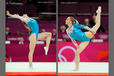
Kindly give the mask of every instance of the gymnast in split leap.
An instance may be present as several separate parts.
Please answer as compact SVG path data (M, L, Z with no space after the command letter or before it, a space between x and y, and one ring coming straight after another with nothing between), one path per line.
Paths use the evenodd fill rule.
M75 71L79 70L80 56L80 54L83 50L84 52L84 50L88 45L90 41L94 36L99 28L101 24L100 25L101 15L101 7L99 6L96 12L97 13L96 18L96 25L91 28L88 27L83 25L79 24L77 20L72 17L67 17L67 20L66 18L65 23L68 27L66 31L71 40L74 44L76 46L77 50L75 54L76 62L75 61L76 65L75 63L76 66L74 70ZM82 32L81 29L85 29L89 31L87 32ZM82 42L78 45L75 40L80 41L78 42Z
M18 14L10 14L10 12L9 11L5 12L7 13L7 16L18 19L22 21L26 29L27 27L28 30L32 30L31 31L29 38L30 43L29 46L29 55L28 53L29 64L30 68L32 68L32 64L34 51L36 45L36 41L39 40L46 39L46 46L44 47L45 53L45 55L47 55L50 43L52 35L50 32L47 32L39 33L39 26L36 20L33 19L28 16L27 14L23 14L23 16L19 16ZM22 27L21 25L20 27Z

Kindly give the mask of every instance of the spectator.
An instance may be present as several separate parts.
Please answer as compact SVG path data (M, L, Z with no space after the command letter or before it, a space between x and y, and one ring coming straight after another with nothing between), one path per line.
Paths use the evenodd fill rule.
M84 25L90 27L89 20L90 19L86 18L84 20Z
M61 39L64 41L62 42L67 42L67 39L65 38Z
M15 34L16 35L21 35L21 33L17 30Z
M56 29L53 29L52 32L52 36L56 36Z
M60 32L65 33L66 31L65 32L66 28L63 24L60 28Z
M96 18L95 13L92 17L92 20L89 21L91 29L96 23L96 20L95 22Z
M90 22L90 27L92 27L96 24L96 20L95 22L96 18L95 13L92 17L92 20L90 20L89 24ZM105 32L105 30L102 25L101 25L97 32L99 32L101 30L103 32Z
M6 27L6 33L4 34L9 35L11 35L10 30L10 28L8 27Z
M90 27L89 20L90 19L86 18L84 20L84 25ZM88 30L82 29L80 29L84 32L86 32Z
M24 38L20 38L19 44L24 44Z
M44 29L42 29L41 32L46 32L46 30Z

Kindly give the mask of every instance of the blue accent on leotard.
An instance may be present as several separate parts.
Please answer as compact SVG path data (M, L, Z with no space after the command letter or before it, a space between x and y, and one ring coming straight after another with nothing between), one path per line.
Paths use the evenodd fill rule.
M76 19L73 20L76 21Z
M39 28L39 26L36 20L32 19L30 19L30 20L27 24L30 28L32 31L30 34L30 36L34 33L36 33L36 40L38 38Z
M72 38L76 40L81 42L86 41L90 41L90 37L89 39L85 34L85 32L82 32L81 29L84 29L85 26L83 25L75 24L71 25L73 26L73 32L69 34Z

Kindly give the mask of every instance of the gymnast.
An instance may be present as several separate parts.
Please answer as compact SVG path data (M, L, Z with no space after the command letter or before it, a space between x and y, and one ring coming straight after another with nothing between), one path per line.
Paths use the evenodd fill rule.
M101 16L100 18L101 14L101 7L99 6L96 12L97 13L96 18L96 25L91 28L88 27L83 25L79 24L78 20L74 19L76 18L71 17L67 17L67 20L66 18L65 23L68 27L66 31L71 40L74 44L76 46L77 50L75 54L76 62L75 61L76 65L75 63L76 66L74 70L75 71L79 70L80 56L80 54L83 50L84 52L84 50L87 46L92 38L93 38L100 26L101 25L100 22ZM87 32L82 32L81 29L85 29L89 31ZM78 42L82 42L78 45L75 40L80 41Z
M34 51L36 45L36 41L39 40L46 39L46 46L44 47L45 53L45 55L47 55L50 43L52 35L50 32L47 32L39 33L39 26L36 20L33 19L28 16L27 14L23 14L23 16L19 16L19 14L13 14L15 15L11 14L10 13L9 11L6 12L8 17L9 15L10 17L18 19L22 21L25 27L26 28L30 31L31 29L31 32L29 38L30 43L29 46L29 55L28 53L29 64L30 68L32 68L32 64ZM22 27L21 25L20 27Z

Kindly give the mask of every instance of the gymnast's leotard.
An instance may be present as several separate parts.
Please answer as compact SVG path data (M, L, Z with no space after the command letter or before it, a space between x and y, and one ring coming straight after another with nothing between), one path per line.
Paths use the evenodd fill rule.
M38 38L39 28L39 26L36 20L32 19L31 18L27 24L30 28L32 31L30 34L30 36L34 33L36 33L36 40Z
M36 33L36 40L38 38L39 28L39 26L36 20L33 19L28 17L26 18L23 17L18 15L11 15L11 17L19 19L24 22L23 23L23 24L27 24L32 31L30 34L30 36L34 33Z
M82 32L81 29L84 29L84 27L87 27L83 25L79 25L79 24L74 24L65 31L67 32L68 35L74 43L75 44L77 43L73 41L77 40L77 41L83 42L83 41L90 41L90 38L89 38L85 35L85 32ZM76 39L74 40L74 39Z

